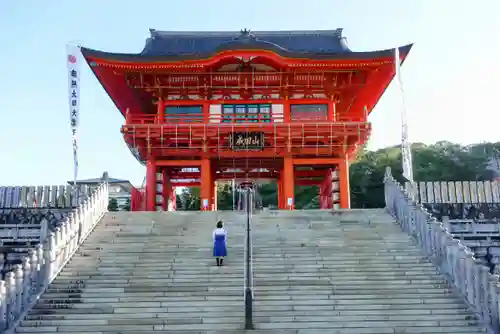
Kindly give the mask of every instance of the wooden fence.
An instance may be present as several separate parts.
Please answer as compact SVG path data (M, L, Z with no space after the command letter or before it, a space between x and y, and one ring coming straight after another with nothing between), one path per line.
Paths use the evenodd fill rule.
M419 182L413 185L406 183L406 189L413 194L416 201L423 204L448 204L462 203L466 204L493 203L500 203L500 181L438 181L436 182Z
M93 188L88 186L79 186L75 187L68 185L55 185L51 186L22 186L0 187L0 209L31 208L70 208L77 207L86 198L91 195Z

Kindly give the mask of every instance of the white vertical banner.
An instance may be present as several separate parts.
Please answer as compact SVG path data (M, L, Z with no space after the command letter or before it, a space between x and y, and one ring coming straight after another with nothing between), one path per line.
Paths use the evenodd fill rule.
M74 165L74 170L73 175L74 183L75 187L78 173L78 149L77 132L79 123L80 93L80 75L79 64L80 58L79 56L80 50L79 46L68 44L67 47L67 59L68 81L68 95L70 118L70 124L72 137L72 141Z
M399 50L398 48L395 48L395 70L396 74L397 84L399 86L401 102L401 117L402 129L401 127L402 135L401 139L402 163L403 175L409 182L414 183L413 174L412 161L411 146L408 137L407 113L404 95L404 91L401 76L401 64Z

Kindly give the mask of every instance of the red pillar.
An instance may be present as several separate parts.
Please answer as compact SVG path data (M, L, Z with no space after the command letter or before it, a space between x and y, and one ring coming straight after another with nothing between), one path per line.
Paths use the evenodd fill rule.
M146 164L146 211L156 211L156 183L157 185L156 178L156 162L154 157L149 157Z
M294 196L295 184L293 160L291 157L284 157L283 175L283 179L284 199L285 209L289 210L293 210L295 205ZM291 206L289 202L289 201L291 201Z
M283 170L280 170L279 177L277 181L277 203L278 209L284 209L284 203L283 184Z
M350 193L349 170L349 163L346 156L344 160L339 164L339 172L340 194L340 209L350 209Z
M212 175L212 180L214 180L212 183L213 185L211 189L211 209L212 211L216 211L217 209L217 183L215 180L215 175Z
M210 101L206 101L208 102L203 102L202 107L203 118L203 122L206 124L209 123L210 119Z
M211 168L211 162L209 158L205 158L201 160L200 171L201 176L200 179L201 186L200 184L200 201L201 199L200 207L202 211L207 211L211 209L212 200L213 186Z
M333 183L332 185L333 180L332 169L327 169L327 174L325 180L325 202L326 200L325 207L326 209L330 209L333 208Z
M162 203L162 207L163 211L168 211L168 205L170 197L171 191L171 185L169 177L167 168L162 169L162 196L163 200Z
M160 124L164 123L165 117L165 103L161 96L157 102L157 122Z
M287 96L283 102L283 111L284 123L289 123L291 118L291 105L289 100Z
M174 187L171 188L171 189L169 201L169 206L171 206L167 209L170 211L176 211L176 203L177 199L176 192Z
M319 203L320 209L325 209L327 208L326 203L326 194L325 190L326 186L326 178L320 182L318 189L319 191Z

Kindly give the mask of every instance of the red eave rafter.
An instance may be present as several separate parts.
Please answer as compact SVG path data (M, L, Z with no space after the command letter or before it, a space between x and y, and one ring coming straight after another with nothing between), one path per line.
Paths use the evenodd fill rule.
M235 50L222 52L209 58L194 60L159 61L154 63L116 60L109 60L91 56L87 57L89 62L93 62L100 67L106 67L118 69L137 70L152 70L167 69L171 70L180 69L190 69L194 70L198 69L209 68L228 58L241 57L244 59L250 59L250 57L265 57L285 66L292 68L347 68L376 67L394 63L394 59L390 57L382 58L351 60L349 59L325 59L319 60L306 58L287 58L270 51L258 50L247 50L243 51Z

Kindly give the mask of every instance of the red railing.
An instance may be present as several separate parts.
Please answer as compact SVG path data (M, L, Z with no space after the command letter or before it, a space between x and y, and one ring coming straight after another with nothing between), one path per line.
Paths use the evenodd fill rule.
M131 194L131 211L145 211L146 204L145 201L146 197L145 196L145 190L143 189L139 189L133 188Z
M193 114L184 114L166 115L161 124L159 121L157 115L151 114L131 114L127 116L127 124L132 125L166 124L180 124L205 123L204 119L201 115ZM273 121L272 114L239 115L237 114L219 114L217 115L210 115L208 119L208 123L272 123Z
M272 115L270 114L261 114L249 115L227 114L222 114L221 117L220 123L271 123L273 122Z
M203 114L165 114L164 117L163 122L166 123L188 123L186 124L193 123L202 123L204 122L204 118Z
M130 211L145 211L146 209L146 197L145 178L142 185L139 189L133 187L131 193L131 198Z

